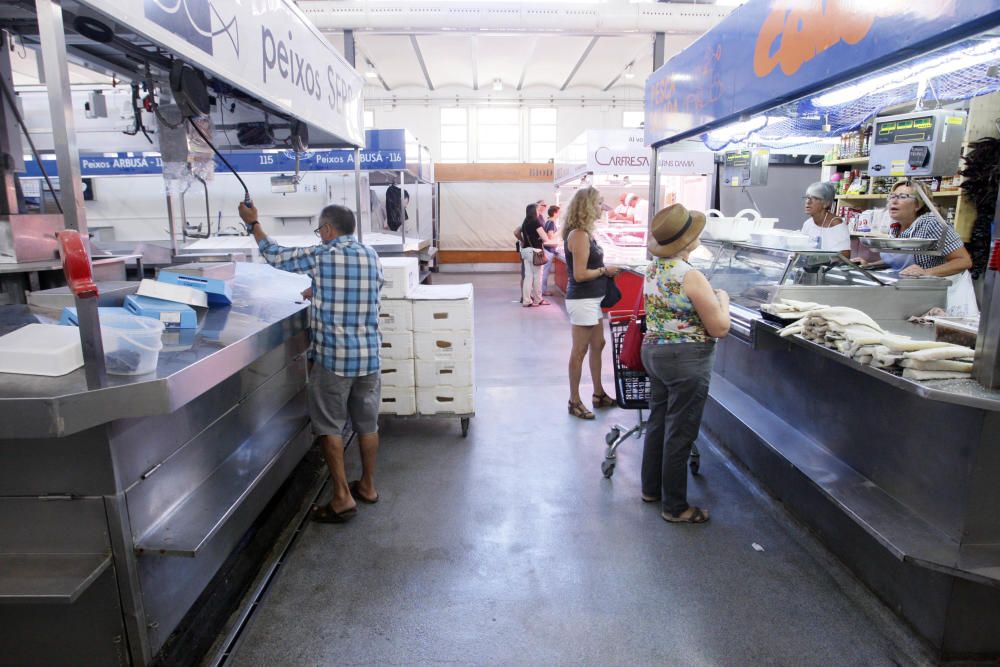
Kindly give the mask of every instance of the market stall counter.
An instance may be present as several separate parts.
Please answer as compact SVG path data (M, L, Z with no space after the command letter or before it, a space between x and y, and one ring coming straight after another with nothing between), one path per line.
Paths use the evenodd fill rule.
M907 320L944 303L948 279L902 277L893 272L866 272L844 261L835 253L764 248L747 244L707 242L692 260L715 286L731 292L731 335L719 341L701 437L726 447L816 531L883 599L891 600L925 637L936 637L943 654L989 654L997 652L995 619L1000 611L1000 531L995 516L1000 459L994 445L1000 441L1000 391L985 389L969 378L920 382L858 361L848 355L794 335L780 336L781 324L764 319L760 306L786 300L858 309L870 315L883 330L918 341L934 339L934 329ZM957 609L962 609L963 623L954 620Z
M89 390L83 368L60 377L0 374L0 443L5 463L0 470L0 645L6 660L19 664L61 664L87 656L92 664L147 663L154 657L311 444L305 400L308 312L299 295L309 281L259 264L237 265L232 305L201 310L197 329L166 332L155 372L138 376L107 376L106 386ZM53 311L22 305L11 316L24 324L49 321ZM7 317L7 329L17 326Z

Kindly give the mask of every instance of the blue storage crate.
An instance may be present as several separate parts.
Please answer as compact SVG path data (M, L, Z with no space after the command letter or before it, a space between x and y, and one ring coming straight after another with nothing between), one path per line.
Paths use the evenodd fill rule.
M232 304L232 290L230 281L214 278L206 278L201 276L189 275L164 270L159 272L157 280L165 283L179 285L196 289L206 292L209 306L228 305Z
M79 322L76 308L67 306L63 308L59 323L61 325L78 326ZM103 318L107 314L129 314L125 308L119 307L98 307L99 318Z
M196 329L198 324L196 311L188 305L140 295L132 294L125 297L125 309L131 314L152 318L162 322L167 329Z

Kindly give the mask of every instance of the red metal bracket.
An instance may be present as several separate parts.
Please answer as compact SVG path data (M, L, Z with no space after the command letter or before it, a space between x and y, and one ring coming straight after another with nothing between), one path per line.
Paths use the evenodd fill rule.
M71 290L77 298L96 298L99 290L93 280L90 259L82 238L77 230L64 230L57 234L65 278Z

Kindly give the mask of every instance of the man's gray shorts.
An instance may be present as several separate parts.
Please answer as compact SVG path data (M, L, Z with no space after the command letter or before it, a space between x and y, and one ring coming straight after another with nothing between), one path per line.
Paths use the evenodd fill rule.
M315 362L310 372L308 395L309 410L315 436L342 436L344 427L349 417L354 431L362 436L377 432L377 419L380 405L381 387L379 372L359 377L345 377L337 375L320 364Z

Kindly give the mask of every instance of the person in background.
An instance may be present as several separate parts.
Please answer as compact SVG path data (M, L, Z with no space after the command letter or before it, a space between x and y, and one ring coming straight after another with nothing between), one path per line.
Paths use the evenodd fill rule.
M544 230L548 237L547 241L543 239L543 249L546 254L547 261L543 268L541 276L541 282L542 296L551 296L552 292L549 289L549 278L554 262L555 253L558 247L559 240L557 220L561 209L559 206L553 205L548 207L548 216L543 226Z
M805 211L810 217L803 224L801 231L815 241L817 249L827 251L834 251L839 252L847 258L850 254L851 242L849 229L842 219L832 213L835 200L836 190L831 183L823 182L817 182L808 186L804 198Z
M315 231L322 244L306 248L285 248L274 243L261 228L257 208L240 203L238 212L257 242L262 256L269 264L281 270L308 275L312 278L310 313L312 332L308 394L309 413L331 475L333 494L330 503L312 508L311 519L325 523L344 523L357 515L357 501L373 504L379 500L374 478L379 441L377 420L381 397L378 315L383 275L378 253L354 239L355 221L352 210L336 205L327 206L320 213L319 226ZM345 473L343 432L348 419L359 436L362 471L361 479L348 484Z
M520 228L521 238L520 252L523 272L521 301L522 307L550 305L542 296L541 265L534 264L536 255L543 252L543 237L547 240L547 235L544 229L544 221L538 220L536 204L529 204L526 208L525 217Z
M602 197L594 187L586 187L577 191L570 203L562 231L568 276L568 285L565 303L572 330L572 345L568 366L570 393L568 409L570 415L583 419L594 419L595 415L584 406L579 393L583 362L588 356L593 388L593 408L612 407L616 402L604 390L601 379L602 356L605 340L601 322L603 314L600 304L606 293L606 281L620 272L618 266L604 266L603 251L593 238L594 224L601 214Z
M709 520L708 510L687 505L687 462L700 429L702 413L708 394L716 338L727 336L730 326L728 293L712 289L706 277L688 263L689 254L699 246L699 237L705 225L705 215L699 211L688 211L682 204L674 204L658 212L652 220L647 247L654 258L647 267L643 289L646 318L646 330L640 355L650 381L649 415L641 464L642 498L643 502L661 502L661 518L672 523L703 523Z
M536 212L540 223L544 226L546 219L546 214L548 206L543 200L538 200L536 203Z
M893 222L893 228L898 228L897 238L928 239L939 239L944 230L944 242L940 255L880 253L882 260L892 268L901 269L900 276L924 276L949 277L951 281L947 296L947 308L950 316L978 317L979 311L972 280L968 271L972 266L971 257L954 228L941 222L930 210L918 193L919 188L929 200L931 196L924 184L907 179L897 182L893 187L888 199L889 215Z
M614 221L625 221L628 210L628 206L626 202L627 193L622 193L619 197L619 204L608 214L608 219Z

